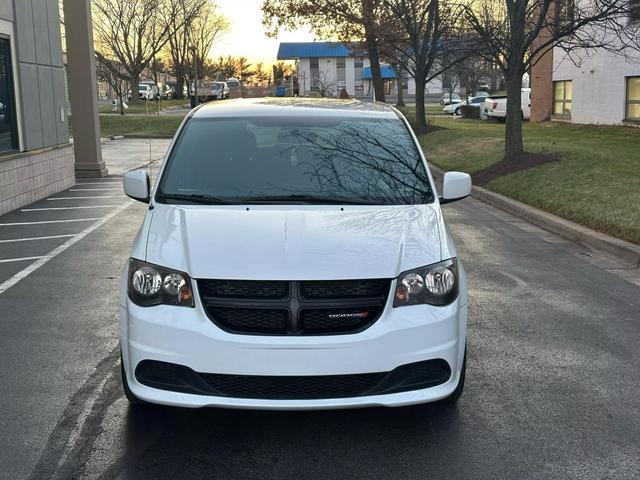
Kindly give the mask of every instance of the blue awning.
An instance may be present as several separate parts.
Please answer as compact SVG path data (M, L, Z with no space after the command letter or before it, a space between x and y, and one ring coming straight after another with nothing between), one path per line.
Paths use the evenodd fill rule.
M382 65L381 68L382 79L395 79L396 75L395 70L391 67ZM372 80L372 75L370 66L363 69L363 79L368 80Z
M347 57L351 55L350 49L344 44L337 42L284 42L279 45L277 56L277 60L293 60L301 58L336 57Z

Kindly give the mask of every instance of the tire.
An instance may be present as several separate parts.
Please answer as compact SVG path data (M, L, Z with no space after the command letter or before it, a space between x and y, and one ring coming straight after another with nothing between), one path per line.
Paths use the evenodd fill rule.
M458 400L462 394L464 387L466 372L466 348L465 348L463 364L461 371L460 378L459 382L456 388L449 396L443 399L439 401L442 403L451 404L455 404Z
M123 389L126 397L130 405L135 406L139 406L148 405L148 403L136 397L130 389L127 382L126 375L124 369L122 355L121 356L121 377Z
M458 109L457 107L454 113L454 115L459 116L462 114L461 109L459 106Z

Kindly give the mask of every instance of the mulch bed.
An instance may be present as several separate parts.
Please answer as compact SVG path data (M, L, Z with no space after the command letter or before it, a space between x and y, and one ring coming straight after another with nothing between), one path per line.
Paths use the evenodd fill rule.
M429 123L426 127L420 128L419 128L414 124L411 125L416 135L425 134L444 129L444 127L438 126L431 123Z
M479 186L485 186L495 179L508 174L529 169L547 163L560 161L561 157L557 154L543 153L535 153L525 152L516 158L507 160L503 160L491 166L472 175L473 183Z

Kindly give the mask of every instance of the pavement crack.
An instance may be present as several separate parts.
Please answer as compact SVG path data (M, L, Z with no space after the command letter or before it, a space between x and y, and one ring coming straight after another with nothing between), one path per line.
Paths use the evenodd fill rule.
M117 344L97 365L94 371L81 387L71 398L47 441L46 445L29 477L30 480L46 478L56 478L59 465L64 466L71 460L66 452L75 452L79 451L78 444L82 439L82 435L88 422L92 426L96 419L96 415L103 415L108 405L95 411L97 403L100 408L102 394L112 386L108 379L114 378L113 371L120 357L120 348ZM79 430L81 434L72 447L69 443L74 433ZM93 401L91 411L82 424L78 423ZM98 393L98 400L94 399Z

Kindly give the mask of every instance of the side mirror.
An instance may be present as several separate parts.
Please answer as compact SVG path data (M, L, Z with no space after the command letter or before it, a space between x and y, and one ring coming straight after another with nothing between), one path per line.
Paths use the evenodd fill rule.
M443 179L442 194L440 198L440 203L443 204L449 203L463 199L470 195L472 186L471 176L469 174L460 172L446 172Z
M146 171L142 170L135 170L126 173L123 178L124 193L131 198L146 203L150 203L150 180Z

